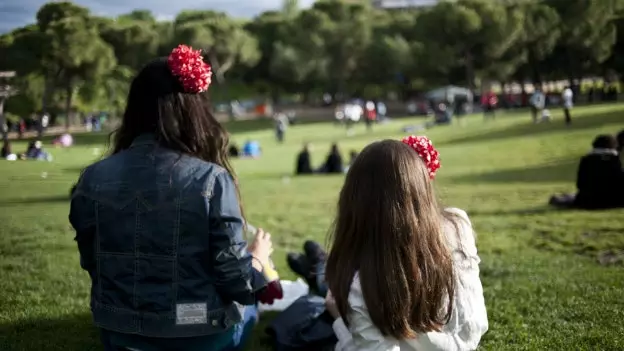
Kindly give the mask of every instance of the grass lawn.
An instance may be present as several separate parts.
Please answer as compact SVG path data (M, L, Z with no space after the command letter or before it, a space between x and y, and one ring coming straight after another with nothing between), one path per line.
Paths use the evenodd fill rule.
M594 136L600 133L615 133L624 127L624 104L575 109L574 126L564 127L561 112L555 112L555 121L550 124L532 125L528 114L507 114L485 124L479 116L469 117L465 126L440 127L427 132L441 152L443 165L436 182L441 196L447 205L467 209L475 226L481 258L481 273L491 329L482 340L482 350L624 350L624 267L621 262L611 265L599 264L599 258L610 253L624 252L624 210L594 212L558 211L546 207L546 202L552 193L573 191L578 159L588 151ZM91 134L76 136L77 146L67 150L50 149L56 159L53 163L0 161L0 350L99 350L97 331L92 327L88 308L89 276L79 268L77 250L68 220L68 193L81 168L98 158L105 147L105 136ZM402 137L401 127L416 121L403 119L377 128L370 135L359 125L357 135L346 139L344 129L328 124L295 125L288 131L286 145L276 145L268 123L248 122L230 125L235 140L241 145L248 137L262 142L264 154L261 160L236 160L235 167L241 179L244 206L251 223L268 229L273 235L276 251L274 259L283 278L294 279L285 262L285 253L300 249L304 240L310 238L323 242L334 211L343 176L291 177L295 158L303 141L313 142L313 162L320 164L332 141L340 140L345 158L351 149L359 149L372 140ZM269 350L263 335L263 323L251 343L249 350ZM25 150L25 143L15 143L14 150ZM264 324L271 316L263 316Z

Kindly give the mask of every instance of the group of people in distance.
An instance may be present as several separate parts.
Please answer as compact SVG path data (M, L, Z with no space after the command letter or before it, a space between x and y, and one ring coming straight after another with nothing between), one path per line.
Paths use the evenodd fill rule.
M542 92L541 88L537 87L529 100L529 103L531 110L532 119L535 124L543 121L546 122L550 121L551 117L550 111L547 107L547 96ZM561 100L564 113L565 123L569 126L572 122L571 110L574 104L574 95L573 91L570 87L566 87L561 94Z
M271 303L277 298L269 287L274 277L271 258L273 245L270 234L259 228L247 243L247 223L240 199L239 182L228 160L228 133L213 115L206 92L210 84L210 68L199 51L180 44L168 58L155 59L139 71L130 86L126 109L119 128L113 135L110 155L85 168L72 192L69 218L80 255L79 263L91 280L91 311L105 351L128 350L186 350L240 351L258 321L258 303ZM325 269L326 282L325 306L338 342L331 347L338 351L407 350L429 351L474 350L489 327L479 272L479 261L473 229L465 211L445 208L438 202L433 182L439 164L438 153L426 137L407 140L385 140L369 144L353 161L340 194ZM324 171L341 171L338 147L333 146Z
M592 144L592 150L586 155L581 158L578 169L576 186L578 191L574 194L553 195L550 200L551 205L562 208L595 209L601 209L620 208L624 207L624 172L621 159L624 148L624 129L616 135L600 135L595 138Z
M10 140L4 139L2 148L0 151L0 157L3 159L8 161L25 160L52 161L52 155L48 152L44 150L42 142L38 140L32 141L28 144L28 148L24 153L20 154L15 154L12 149L12 146Z
M346 172L357 156L358 155L357 151L353 150L350 153L350 160L347 166L344 165L343 159L337 143L333 143L324 163L319 167L315 169L312 165L310 152L311 150L311 144L305 143L297 158L295 173L296 175L321 174L337 174Z

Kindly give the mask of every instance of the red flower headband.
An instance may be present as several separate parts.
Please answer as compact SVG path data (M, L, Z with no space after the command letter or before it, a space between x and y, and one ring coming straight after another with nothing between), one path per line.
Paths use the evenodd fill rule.
M439 158L439 153L434 147L430 139L424 136L415 136L411 135L402 139L402 142L407 145L414 149L424 162L429 171L430 178L434 179L437 171L441 166Z
M210 65L204 62L201 54L201 50L194 50L190 47L185 45L180 45L174 48L168 58L168 65L173 76L177 77L183 88L186 93L200 93L206 91L211 83L211 79L212 73Z

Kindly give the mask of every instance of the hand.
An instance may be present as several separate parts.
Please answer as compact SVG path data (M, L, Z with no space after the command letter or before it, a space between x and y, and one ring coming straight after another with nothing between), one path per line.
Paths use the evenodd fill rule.
M249 248L249 252L264 266L270 266L270 257L273 251L271 236L269 233L265 233L262 229L258 229L256 233L255 237Z
M325 300L326 309L330 314L330 315L336 319L340 318L341 316L332 293L328 290Z

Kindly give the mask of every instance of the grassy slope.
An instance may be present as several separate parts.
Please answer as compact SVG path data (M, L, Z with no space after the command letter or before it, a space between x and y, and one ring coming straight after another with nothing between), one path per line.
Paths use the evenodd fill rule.
M482 350L624 350L624 272L621 266L604 267L597 263L597 256L607 250L624 250L624 211L584 212L563 212L550 210L545 204L551 192L572 191L578 158L586 151L593 137L602 132L613 133L624 127L624 106L602 106L575 110L579 116L571 128L564 127L560 117L551 125L530 125L528 115L511 114L485 125L478 116L471 118L465 127L453 126L428 131L442 153L443 165L437 184L441 195L448 205L464 208L470 213L476 229L482 261L482 275L490 321L490 330L483 340ZM51 150L56 158L54 163L21 162L0 164L0 350L98 350L97 334L91 325L88 309L88 277L80 270L72 232L67 221L69 188L83 166L97 158L103 147L103 138L93 135L77 137L78 146L67 150ZM237 142L254 137L262 142L265 154L261 160L241 160L234 163L241 178L246 211L251 223L268 229L273 233L277 250L275 260L284 278L294 278L284 263L285 252L298 249L306 237L323 242L343 177L290 178L295 156L304 140L315 145L313 159L319 164L332 141L344 139L344 130L327 124L296 126L287 132L287 145L276 146L265 123L231 125ZM362 147L371 140L402 136L400 129L409 120L401 120L378 128L370 135L358 129L359 134L340 143L344 153ZM252 350L271 349L263 343L260 330L250 346ZM26 145L13 145L18 150Z

